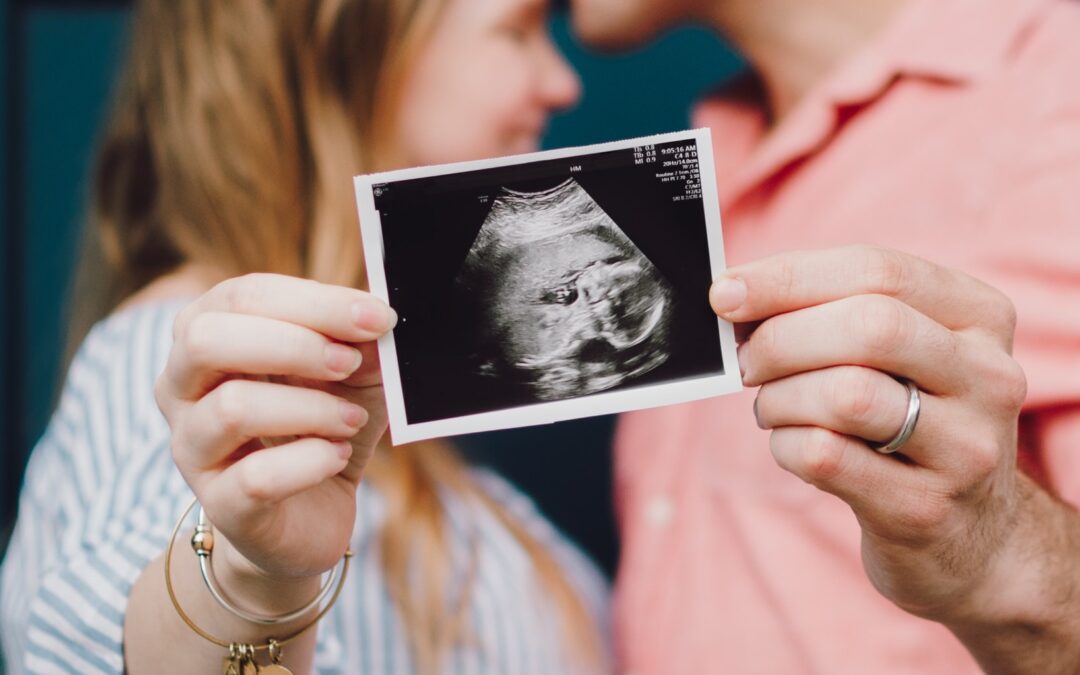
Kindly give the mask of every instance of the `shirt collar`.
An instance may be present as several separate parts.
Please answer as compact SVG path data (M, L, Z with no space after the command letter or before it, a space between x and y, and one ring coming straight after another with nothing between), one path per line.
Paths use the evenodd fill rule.
M1055 0L911 0L880 36L824 79L777 128L766 136L762 112L728 101L712 99L700 105L694 120L701 126L725 127L739 118L742 129L757 128L754 148L739 158L739 168L722 189L722 201L729 204L755 186L826 147L846 118L879 100L893 83L903 77L924 78L958 86L973 84L999 69L1032 21ZM745 119L749 117L758 118L753 126Z
M975 82L996 71L1007 58L1031 23L1052 4L1052 0L911 0L912 6L903 13L885 37L885 45L896 71L906 74L957 82Z

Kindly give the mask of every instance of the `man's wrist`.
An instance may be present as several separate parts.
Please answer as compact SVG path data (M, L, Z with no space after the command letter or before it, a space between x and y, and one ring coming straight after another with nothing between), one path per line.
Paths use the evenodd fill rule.
M1022 628L1033 633L1051 632L1063 625L1077 622L1077 605L1080 601L1080 574L1073 560L1080 554L1080 515L1038 486L1025 475L1017 473L1017 497L1007 530L1003 532L997 550L988 558L985 572L964 599L937 619L958 634ZM1073 602L1064 602L1065 598L1073 598Z

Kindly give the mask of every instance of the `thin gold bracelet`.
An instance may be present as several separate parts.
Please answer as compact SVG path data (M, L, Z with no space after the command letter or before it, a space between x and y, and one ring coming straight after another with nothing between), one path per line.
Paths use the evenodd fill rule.
M219 639L197 626L184 610L179 602L172 584L171 573L171 558L176 538L184 522L198 502L195 497L184 510L172 531L166 551L164 566L165 583L171 601L180 618L197 634L204 639L217 645L231 650L240 643L232 643ZM342 591L347 576L349 561L353 554L348 548L344 554L342 571L335 589L329 601L309 623L285 638L279 639L269 639L267 645L251 646L252 651L266 650L271 651L278 650L310 629L323 618L336 602Z

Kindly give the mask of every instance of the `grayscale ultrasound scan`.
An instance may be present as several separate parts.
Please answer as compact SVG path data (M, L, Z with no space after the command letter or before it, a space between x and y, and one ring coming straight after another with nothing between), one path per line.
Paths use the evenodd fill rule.
M707 301L708 286L724 267L719 210L714 181L702 182L703 156L711 159L709 132L700 130L580 148L439 167L425 167L357 178L357 194L371 290L394 306L400 318L394 332L378 343L394 442L562 420L694 400L741 389L738 370L724 367L735 360L733 329L714 315Z
M467 255L454 287L460 302L475 302L473 340L476 349L469 355L478 375L521 382L540 400L553 400L599 392L651 371L669 358L671 346L669 338L674 294L670 283L576 180L571 178L553 188L530 193L502 188Z

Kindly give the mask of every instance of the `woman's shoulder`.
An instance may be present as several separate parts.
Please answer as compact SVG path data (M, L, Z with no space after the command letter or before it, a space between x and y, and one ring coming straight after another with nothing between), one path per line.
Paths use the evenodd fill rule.
M76 352L69 369L68 384L77 384L81 381L107 379L121 370L130 377L141 375L156 377L172 339L172 326L178 312L189 303L191 299L171 298L136 303L120 308L93 325Z
M190 301L179 298L171 298L133 304L116 311L95 324L79 346L68 368L56 407L42 442L54 442L74 453L80 446L93 455L102 454L118 458L162 428L163 424L153 393L154 382L164 367L172 341L172 327L176 314Z
M76 353L69 370L68 382L79 379L80 371L87 370L87 375L124 371L129 381L155 379L163 366L172 338L172 327L177 314L207 288L211 276L207 272L184 266L174 272L160 277L126 299L115 309L92 327Z

